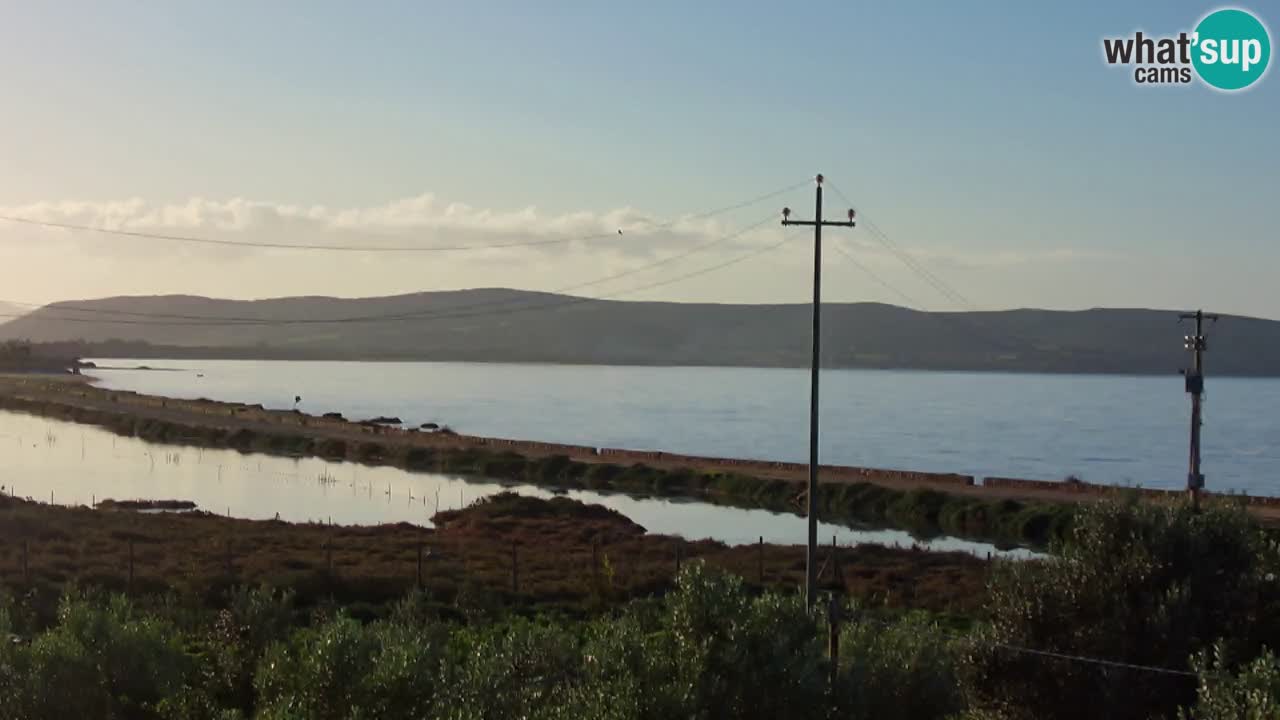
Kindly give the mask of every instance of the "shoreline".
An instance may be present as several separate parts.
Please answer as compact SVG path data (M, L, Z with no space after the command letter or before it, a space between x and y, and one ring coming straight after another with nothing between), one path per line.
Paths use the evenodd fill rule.
M409 470L476 475L555 488L599 489L662 497L681 497L745 507L798 512L803 506L807 465L489 438L375 426L292 411L266 410L262 406L207 400L184 400L101 389L87 376L7 376L0 376L0 408L100 426L118 434L169 443L349 460L370 465L394 465ZM1077 502L1129 492L1154 499L1172 499L1182 493L1072 483L993 478L980 485L973 476L822 465L822 496L818 504L824 520L849 523L870 522L923 534L948 534L987 542L1044 545L1064 531ZM1248 507L1265 522L1280 519L1280 503L1274 498L1258 498Z
M805 365L726 364L676 364L660 362L648 363L623 363L537 360L496 360L480 358L434 358L377 356L289 357L193 355L183 356L160 354L153 356L129 356L97 355L90 353L85 356L93 360L150 360L183 362L218 361L301 363L353 363L509 365L598 368L662 368L790 370L808 373L809 367ZM1151 378L1167 377L1171 374L1163 370L1057 369L1013 369L990 367L922 367L902 365L868 365L823 366L823 371L855 371L954 374L988 374ZM1280 379L1280 372L1253 373L1243 372L1231 372L1214 375L1215 379ZM133 370L138 368L100 366L92 369Z

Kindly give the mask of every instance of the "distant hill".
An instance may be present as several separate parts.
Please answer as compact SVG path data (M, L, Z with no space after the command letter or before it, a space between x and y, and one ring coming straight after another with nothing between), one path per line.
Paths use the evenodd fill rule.
M39 343L60 343L40 351L108 357L225 357L317 359L385 359L659 365L808 366L810 313L809 305L749 305L603 301L505 289L480 289L357 299L301 297L241 302L189 296L122 297L53 304L0 326L0 339L27 339ZM1173 310L1099 309L1080 311L1014 310L990 312L932 313L873 303L836 303L824 305L824 365L831 367L1165 374L1186 366L1182 335ZM1228 316L1212 328L1207 365L1213 374L1280 375L1280 321ZM318 322L274 323L284 319Z

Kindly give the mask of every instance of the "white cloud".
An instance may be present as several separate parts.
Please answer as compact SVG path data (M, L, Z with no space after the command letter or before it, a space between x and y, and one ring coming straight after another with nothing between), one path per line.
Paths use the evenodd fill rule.
M369 295L441 289L503 286L554 291L626 271L631 275L582 289L582 295L609 295L721 263L747 250L776 242L785 235L768 208L750 208L711 217L688 216L666 221L635 207L550 213L533 206L504 209L481 208L427 193L366 207L302 206L236 198L217 200L195 197L179 203L157 204L138 198L110 201L52 201L0 208L0 215L107 229L250 242L368 246L492 245L564 239L552 244L455 252L391 253L332 253L195 244L0 222L0 248L14 259L0 270L8 288L3 299L42 300L105 295L185 292L227 297L260 297L300 294ZM807 295L809 242L802 236L787 247L693 280L639 293L640 298L770 302L802 300ZM966 269L996 272L1023 265L1045 268L1089 256L1073 249L960 251L919 247L899 238L897 246L926 265L952 277L963 292ZM830 242L841 242L859 261L902 287L919 283L897 257L865 231L837 232ZM684 258L647 270L646 264L710 243L763 219L764 224ZM839 274L841 258L833 252L827 263ZM861 294L844 299L896 300L891 296L869 297Z

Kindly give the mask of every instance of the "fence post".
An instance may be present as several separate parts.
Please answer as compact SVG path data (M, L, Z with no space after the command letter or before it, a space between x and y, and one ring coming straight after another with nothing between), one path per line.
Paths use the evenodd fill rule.
M839 658L840 612L840 607L836 593L831 594L828 609L828 622L829 626L828 651L830 666L829 670L830 674L829 679L830 687L834 690L838 681Z
M600 586L599 583L599 536L592 538L592 563L591 561L593 586L598 590Z
M517 544L514 540L511 545L512 589L513 596L519 593L519 569Z
M423 587L422 565L423 553L423 542L419 539L417 544L416 553L416 586L420 591Z
M680 575L682 563L682 551L683 545L681 539L677 538L675 542L675 569L676 577Z
M764 562L764 548L763 537L759 535L758 546L758 581L761 586L763 586L765 581Z
M833 533L832 540L831 556L832 576L833 587L838 584L841 588L842 593L846 591L839 563L838 548L835 535Z

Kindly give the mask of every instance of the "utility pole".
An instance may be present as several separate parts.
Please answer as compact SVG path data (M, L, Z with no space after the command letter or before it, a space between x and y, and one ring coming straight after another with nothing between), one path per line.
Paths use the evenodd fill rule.
M1203 353L1208 349L1203 330L1203 323L1206 318L1216 323L1218 315L1206 314L1200 309L1193 313L1184 313L1179 316L1179 321L1195 319L1195 334L1184 336L1184 347L1193 355L1192 368L1184 371L1186 392L1191 395L1191 414L1189 460L1189 470L1187 480L1187 489L1194 508L1198 510L1200 503L1200 493L1204 486L1204 477L1201 471L1201 410L1204 387L1203 364Z
M783 208L782 226L801 225L814 226L814 267L812 317L812 333L809 468L807 503L808 533L806 551L806 603L811 606L816 602L817 566L816 562L817 526L819 408L819 381L821 326L821 232L824 226L854 227L854 210L848 210L848 221L824 221L823 216L823 176L819 173L816 177L814 220L790 220L790 208Z

